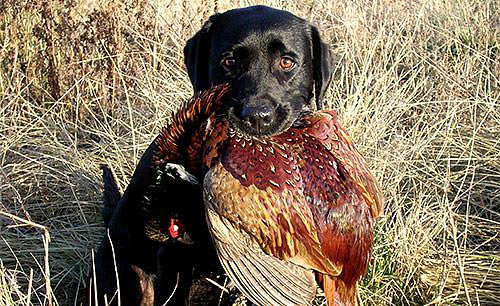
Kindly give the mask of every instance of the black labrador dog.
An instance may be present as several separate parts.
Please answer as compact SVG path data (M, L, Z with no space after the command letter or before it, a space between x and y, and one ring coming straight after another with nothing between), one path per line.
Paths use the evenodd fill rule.
M193 287L207 276L222 274L205 220L201 186L182 178L176 168L158 184L158 175L150 165L156 146L153 142L143 155L124 194L120 195L108 169L104 167L105 195L105 222L108 230L95 257L95 272L90 282L90 304L104 305L104 300L113 305L218 305L220 300L209 300L214 291L198 289L198 297L193 297ZM306 110L322 108L322 100L332 75L332 62L329 49L321 39L317 29L306 21L288 12L263 6L252 6L211 16L199 32L187 42L184 50L186 67L191 81L196 92L208 89L213 85L228 83L232 86L232 98L223 108L222 112L234 127L249 135L258 137L280 133L290 127ZM145 204L149 207L160 207L158 214L164 216L163 226L183 232L170 232L171 238L160 242L148 235L144 211ZM221 303L231 303L229 298Z

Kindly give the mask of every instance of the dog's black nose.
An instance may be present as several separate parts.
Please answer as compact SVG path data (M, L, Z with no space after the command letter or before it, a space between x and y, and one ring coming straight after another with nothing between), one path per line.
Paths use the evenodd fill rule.
M273 120L274 111L272 107L266 106L244 106L241 111L240 117L245 123L249 125L256 130L259 131L263 130L271 124Z

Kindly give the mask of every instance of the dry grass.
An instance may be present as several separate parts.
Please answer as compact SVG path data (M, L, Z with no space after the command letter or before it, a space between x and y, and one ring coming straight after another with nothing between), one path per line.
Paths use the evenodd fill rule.
M329 99L381 180L387 201L386 215L379 222L375 255L368 276L362 283L361 295L365 305L500 305L500 30L500 4L498 0L350 1L270 1L265 3L290 10L318 25L337 57L335 78L329 92ZM117 173L121 184L125 186L140 155L179 103L192 94L183 65L182 50L184 43L214 11L251 3L246 1L232 2L127 0L107 1L3 0L0 7L0 305L74 305L88 269L92 248L96 247L103 233L100 211L101 178L98 166L102 161L111 164Z

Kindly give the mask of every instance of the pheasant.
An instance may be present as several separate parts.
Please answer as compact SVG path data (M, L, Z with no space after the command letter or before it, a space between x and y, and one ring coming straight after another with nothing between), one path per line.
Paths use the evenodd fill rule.
M372 252L375 220L383 212L383 200L379 185L347 133L341 126L335 111L306 112L292 127L278 135L257 138L246 135L233 128L223 116L218 115L217 110L231 92L229 86L217 86L191 100L174 118L174 134L168 127L157 141L158 150L155 155L155 164L160 167L173 160L181 163L202 182L207 222L220 260L226 272L238 289L254 303L260 305L310 305L316 292L316 281L322 285L328 305L356 306L356 282L366 274Z

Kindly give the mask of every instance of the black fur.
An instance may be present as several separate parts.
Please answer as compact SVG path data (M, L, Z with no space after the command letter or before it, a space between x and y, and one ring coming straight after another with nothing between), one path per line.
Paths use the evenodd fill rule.
M102 214L105 227L107 228L111 219L113 213L121 197L121 192L112 169L106 164L102 164L101 166L103 177L103 184L104 188L103 197L103 205Z
M331 78L332 61L329 49L321 40L317 29L306 21L288 12L263 6L254 6L246 8L233 10L210 17L201 30L189 40L184 50L186 66L195 91L205 90L214 84L230 83L233 89L232 102L227 104L223 111L235 127L248 134L258 136L278 134L289 128L309 104L315 92L316 108L322 108L322 100ZM284 57L296 63L292 69L286 70L280 67L280 61ZM231 61L231 66L226 65L227 60Z

